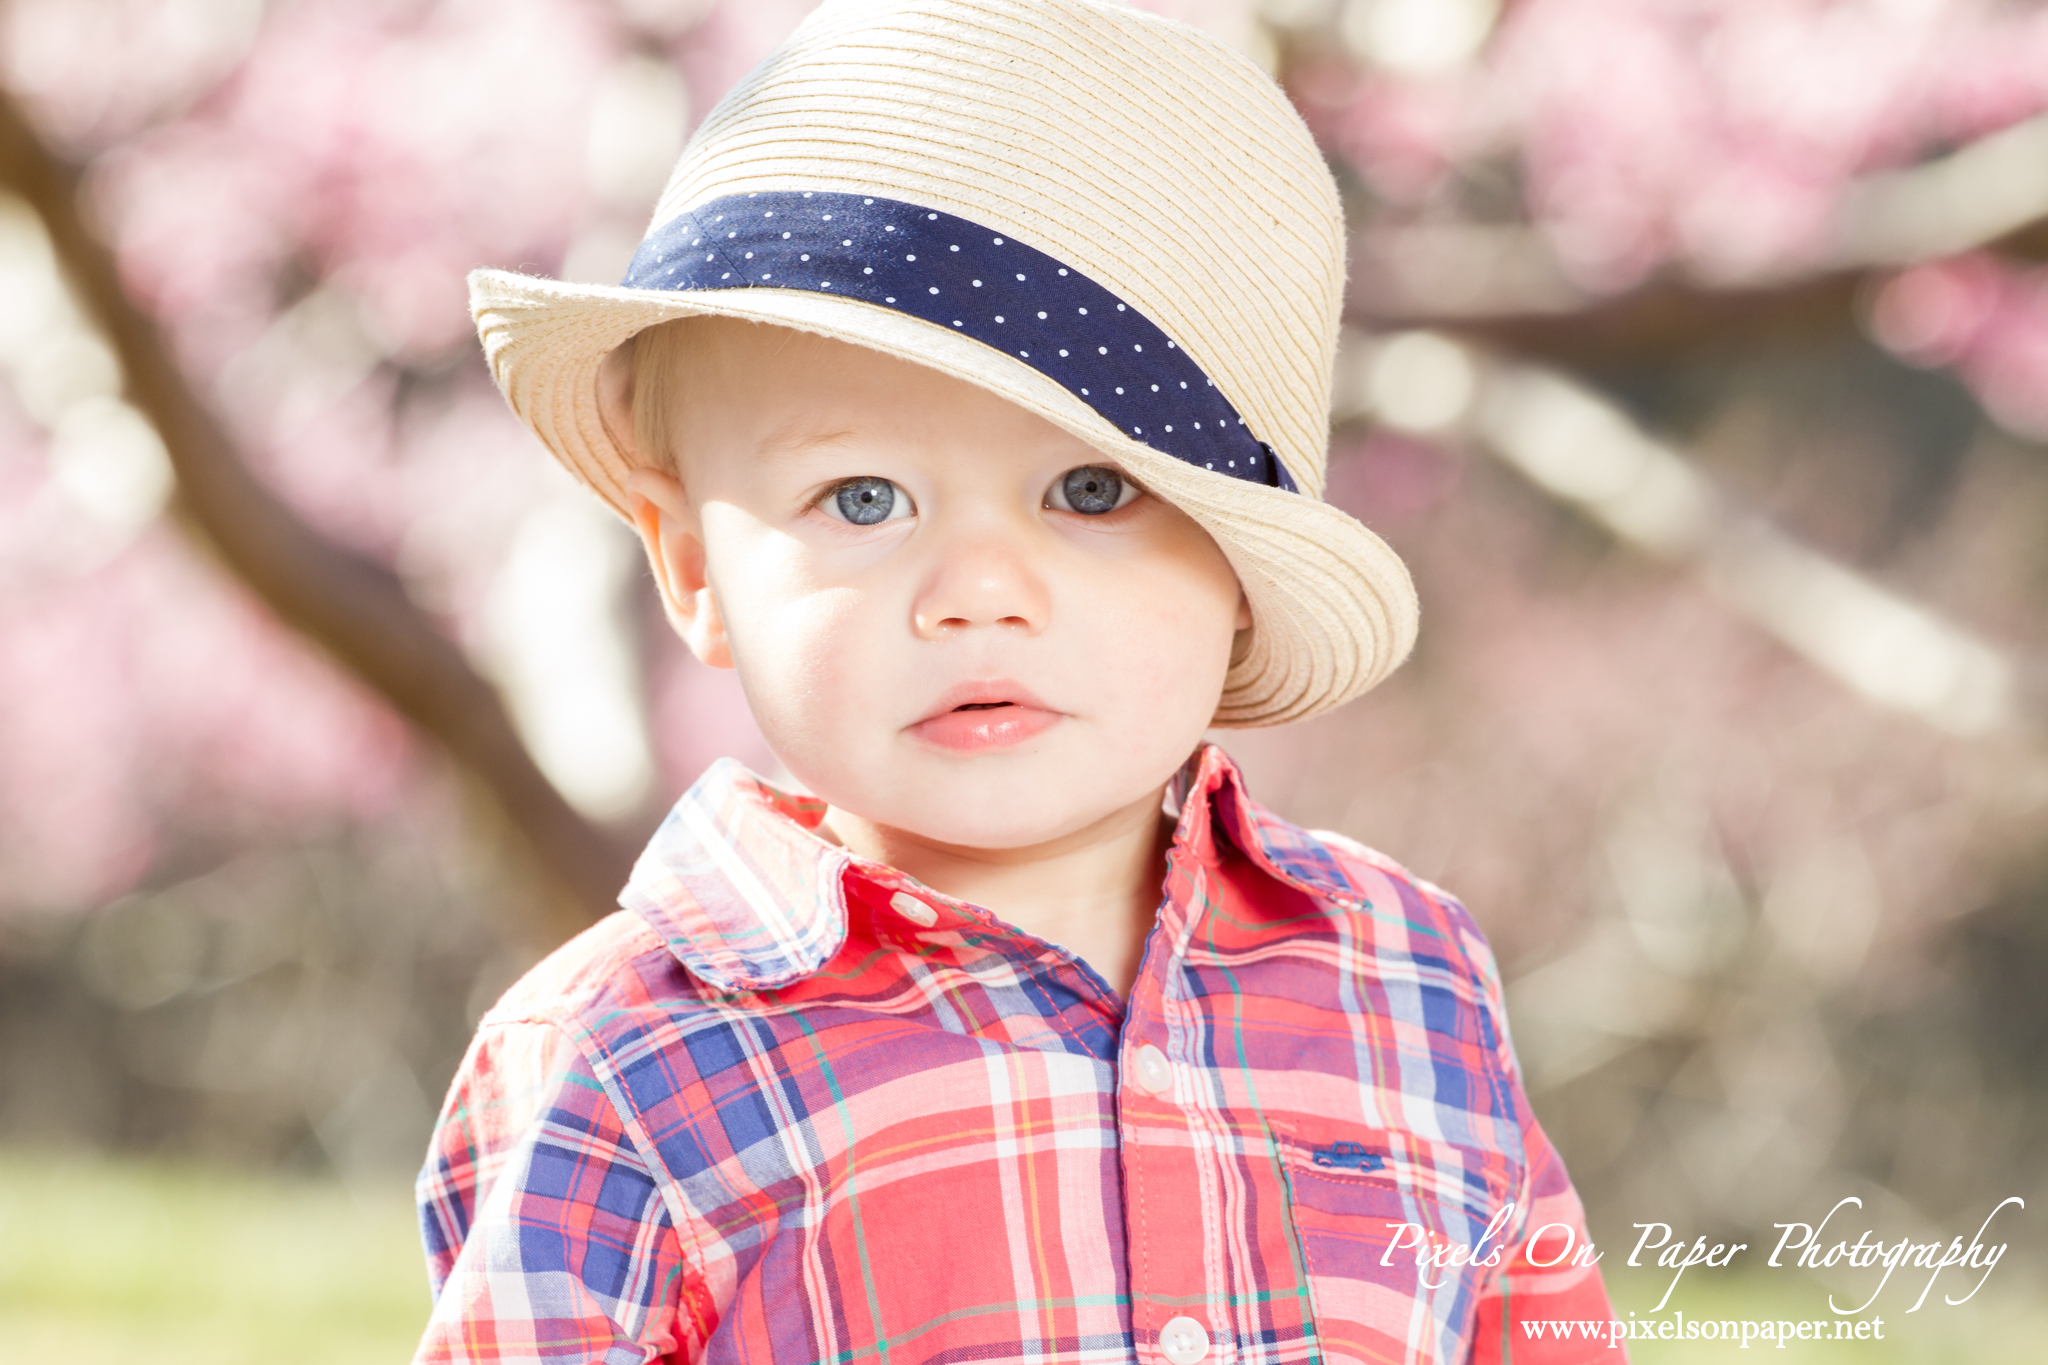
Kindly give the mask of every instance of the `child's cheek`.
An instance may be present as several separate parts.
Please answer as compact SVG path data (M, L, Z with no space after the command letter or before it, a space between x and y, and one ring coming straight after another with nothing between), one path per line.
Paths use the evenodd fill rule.
M874 762L890 728L892 712L879 684L891 674L877 654L887 633L860 591L844 587L805 590L783 579L750 584L727 609L735 661L755 719L774 754L795 774L814 784L840 768Z
M1113 693L1103 700L1117 709L1178 712L1192 708L1206 721L1218 701L1235 633L1235 580L1231 579L1229 595L1199 579L1151 573L1135 576L1111 590L1088 594L1097 603L1116 603L1112 609L1088 612L1080 646L1104 689Z

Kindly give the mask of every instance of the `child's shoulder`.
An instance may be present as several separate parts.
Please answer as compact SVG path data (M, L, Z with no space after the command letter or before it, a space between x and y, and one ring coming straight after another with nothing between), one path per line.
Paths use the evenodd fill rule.
M1282 878L1341 901L1397 901L1400 909L1432 918L1448 917L1469 921L1469 915L1457 897L1408 869L1390 856L1340 832L1298 826L1254 801L1244 803L1265 858Z
M1444 958L1492 984L1498 971L1484 934L1459 897L1413 872L1389 855L1336 831L1300 827L1251 802L1250 811L1263 850L1274 871L1287 880L1322 897L1344 912L1366 916L1380 924L1397 924L1408 932L1411 952L1431 940L1442 943Z
M483 1016L478 1027L527 1023L552 1024L580 1032L573 1021L612 1018L650 1008L669 1010L683 997L696 997L696 983L681 967L667 942L641 916L621 908L555 948L519 978Z

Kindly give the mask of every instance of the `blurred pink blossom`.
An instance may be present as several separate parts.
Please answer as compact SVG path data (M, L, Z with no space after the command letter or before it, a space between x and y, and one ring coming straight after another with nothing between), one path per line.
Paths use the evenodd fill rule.
M477 264L552 272L597 214L586 167L595 90L630 53L665 52L684 75L696 118L811 9L807 0L307 0L281 7L196 0L15 0L0 11L0 68L66 154L91 158L90 202L136 292L162 320L201 391L216 401L263 478L322 531L391 564L459 639L478 645L481 610L516 526L564 485L489 383L472 342L462 277ZM1617 289L1673 263L1713 279L1796 262L1823 241L1845 184L2048 109L2048 10L1967 0L1519 0L1477 64L1445 75L1368 78L1332 47L1300 53L1288 82L1318 132L1397 213L1426 213L1463 166L1511 161L1529 214L1583 283ZM192 821L281 825L375 810L402 799L410 762L403 727L164 526L121 546L64 497L44 460L41 433L0 401L0 812L8 895L83 904L143 876L165 841ZM2018 432L2048 433L2048 308L2039 276L1975 256L1904 272L1878 296L1872 324L1884 343L1920 364L1954 365L1997 417ZM648 681L665 781L679 784L718 751L767 761L730 676L698 668L662 639ZM1331 495L1387 526L1423 525L1460 500L1462 465L1445 452L1387 437L1338 454ZM1146 0L1146 6L1244 39L1254 9L1240 0ZM1458 582L1474 613L1521 611L1513 586ZM1613 627L1596 601L1546 639L1607 639ZM1497 677L1541 671L1529 660L1501 660Z
M1980 253L1911 267L1890 279L1877 294L1869 317L1873 333L1890 351L1919 366L1953 366L1994 418L2016 434L2048 441L2048 270L2019 268L1988 254Z
M1396 204L1421 200L1444 183L1443 170L1491 153L1514 151L1532 213L1578 281L1600 291L1624 288L1673 261L1713 280L1800 266L1826 244L1839 194L1860 173L1904 163L2048 109L2048 11L1965 0L1524 0L1510 7L1482 60L1461 72L1425 77L1378 76L1360 86L1334 128L1333 145Z
M0 711L0 859L8 869L7 901L75 906L118 893L147 871L165 826L213 838L281 834L340 815L366 817L387 809L403 792L411 746L404 727L386 708L277 623L167 526L158 526L86 573L38 574L0 586L0 691L9 701ZM63 522L83 517L55 498L40 501L43 549L86 530ZM17 556L39 548L16 541Z

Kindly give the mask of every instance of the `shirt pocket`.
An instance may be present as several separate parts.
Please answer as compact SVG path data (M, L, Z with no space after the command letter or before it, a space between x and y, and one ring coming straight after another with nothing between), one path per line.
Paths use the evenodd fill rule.
M1464 1361L1481 1291L1496 1267L1483 1264L1490 1252L1505 1262L1500 1236L1509 1181L1500 1156L1390 1130L1274 1124L1274 1138L1287 1187L1289 1217L1307 1275L1318 1340L1326 1361ZM1433 1263L1417 1262L1425 1250Z

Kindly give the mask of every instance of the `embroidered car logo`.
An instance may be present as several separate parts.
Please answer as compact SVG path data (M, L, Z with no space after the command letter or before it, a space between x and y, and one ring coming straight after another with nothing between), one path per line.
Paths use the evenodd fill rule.
M1311 1151L1314 1164L1323 1167L1370 1171L1382 1169L1385 1165L1384 1158L1368 1151L1358 1143L1340 1141Z

